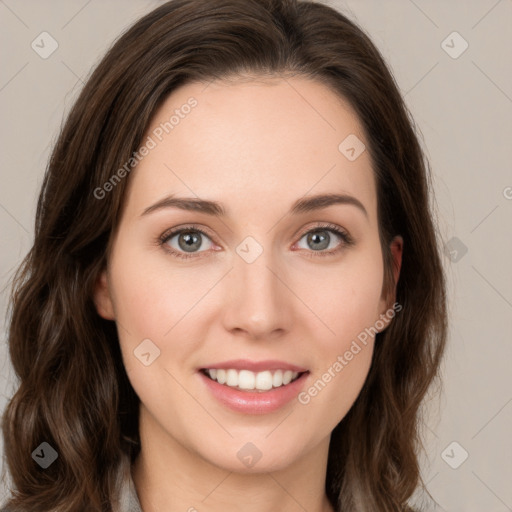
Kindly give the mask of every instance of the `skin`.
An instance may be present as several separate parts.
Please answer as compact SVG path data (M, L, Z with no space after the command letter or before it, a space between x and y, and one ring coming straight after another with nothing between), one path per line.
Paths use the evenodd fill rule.
M322 84L303 77L255 79L185 85L174 91L159 108L148 130L148 136L192 95L199 104L143 159L131 175L123 212L106 271L99 276L94 299L100 316L117 321L123 360L130 380L141 401L139 422L142 450L131 471L144 512L169 511L234 511L261 512L269 510L323 512L332 511L324 490L330 433L354 403L367 377L373 350L373 338L306 406L294 400L275 412L259 415L244 414L227 409L212 397L196 370L229 359L279 359L309 369L305 390L319 379L365 328L373 326L394 303L381 296L384 273L378 230L376 187L368 150L351 162L337 149L342 139L353 133L369 147L357 117L348 104ZM169 229L194 223L209 234L188 261L169 254L157 239ZM172 208L162 208L141 216L142 211L170 194L214 200L223 204L229 214L224 218ZM368 216L351 204L339 204L297 215L286 215L292 204L302 196L337 192L354 196L365 206ZM349 246L328 230L331 240L325 252L341 248L340 252L323 258L304 234L321 223L333 223L348 232L356 242ZM160 356L147 367L132 352L147 337L161 350ZM248 235L252 236L264 250L250 265L235 250ZM263 454L251 469L241 463L236 453L249 441ZM403 240L397 236L391 245L399 277ZM166 245L180 252L177 234Z

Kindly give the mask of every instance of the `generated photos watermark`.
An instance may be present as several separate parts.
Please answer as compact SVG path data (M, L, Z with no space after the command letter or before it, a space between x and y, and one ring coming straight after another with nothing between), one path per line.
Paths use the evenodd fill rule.
M145 142L132 155L103 185L94 189L93 194L96 199L101 200L119 184L142 159L163 140L165 134L169 134L192 110L198 103L194 97L190 97L184 104L174 110L174 114L170 116L169 120L162 123L152 130L151 135L148 135Z
M306 405L310 403L313 397L317 396L334 377L338 374L361 352L362 348L366 346L370 337L372 338L386 326L384 319L391 320L398 312L402 310L402 305L395 301L392 307L388 309L385 313L380 315L380 319L376 321L374 325L365 329L358 334L357 339L353 340L348 350L345 351L343 355L338 355L336 359L315 383L306 390L298 394L297 399L301 404Z

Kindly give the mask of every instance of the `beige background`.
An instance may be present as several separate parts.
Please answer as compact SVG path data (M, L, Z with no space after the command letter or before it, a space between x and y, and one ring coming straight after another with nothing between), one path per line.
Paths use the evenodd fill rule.
M478 512L512 512L512 380L510 366L512 351L512 68L512 0L446 1L397 0L382 2L375 0L332 1L324 2L342 11L364 28L386 58L420 130L434 173L440 227L446 248L445 262L449 277L451 327L448 352L443 366L444 388L440 398L432 401L427 417L424 438L428 452L421 469L433 499L417 495L429 511ZM0 166L0 309L2 316L0 327L0 407L2 411L16 384L6 351L6 284L32 242L36 200L46 162L60 125L93 65L97 62L113 39L127 26L161 2L137 0L60 0L48 1L0 0L0 47L2 52L0 74L1 139ZM56 52L43 60L30 45L45 30L59 43ZM470 455L462 464L463 449ZM2 503L5 489L0 489Z

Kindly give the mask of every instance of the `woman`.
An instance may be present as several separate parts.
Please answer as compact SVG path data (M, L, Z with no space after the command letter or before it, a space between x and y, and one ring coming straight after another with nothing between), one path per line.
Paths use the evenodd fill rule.
M92 74L69 115L53 151L38 202L34 243L14 281L9 339L10 358L21 383L2 416L5 453L13 487L7 510L72 511L287 510L362 512L411 510L407 503L421 481L418 464L420 403L438 374L447 332L445 285L435 224L429 204L429 171L407 109L380 54L361 29L337 11L320 4L290 0L174 0L156 8L119 38Z

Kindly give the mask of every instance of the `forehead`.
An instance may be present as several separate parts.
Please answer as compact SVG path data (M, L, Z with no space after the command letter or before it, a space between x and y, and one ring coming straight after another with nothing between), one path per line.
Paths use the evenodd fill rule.
M371 218L375 216L375 184L368 151L364 151L353 161L345 155L345 140L368 145L358 118L348 103L324 84L302 77L252 80L216 81L209 83L189 83L173 91L154 114L143 141L152 141L150 151L140 161L130 177L131 182L128 196L129 208L133 214L139 213L152 203L169 194L216 200L225 204L228 213L250 213L276 203L291 205L298 197L322 193L344 193L356 196L365 206Z

